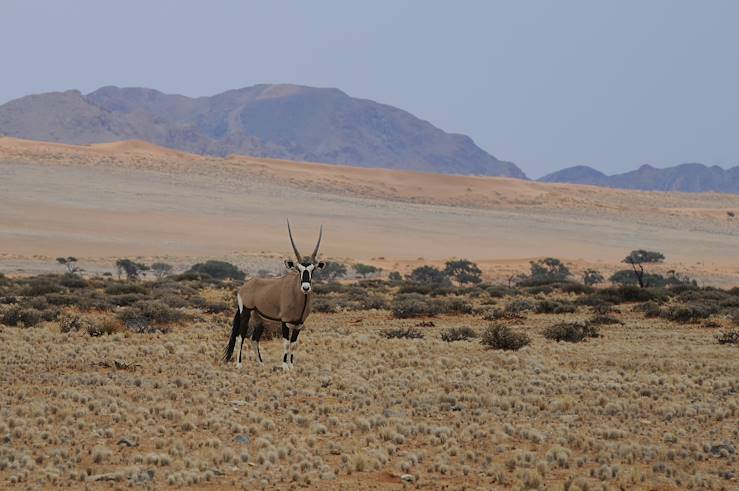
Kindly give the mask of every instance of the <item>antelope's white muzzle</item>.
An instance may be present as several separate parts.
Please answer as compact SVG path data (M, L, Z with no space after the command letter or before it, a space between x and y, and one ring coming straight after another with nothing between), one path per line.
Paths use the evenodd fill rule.
M302 282L301 284L301 288L304 293L309 293L311 290L311 284L308 282Z

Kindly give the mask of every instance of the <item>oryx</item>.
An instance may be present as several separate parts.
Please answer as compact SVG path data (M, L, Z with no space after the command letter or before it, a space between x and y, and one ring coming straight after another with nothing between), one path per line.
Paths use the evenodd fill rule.
M224 353L223 361L230 361L236 346L239 345L239 353L235 363L237 368L241 367L243 344L251 323L251 342L256 363L261 365L262 359L259 348L259 341L263 331L265 319L282 323L283 349L282 368L287 369L292 368L298 337L306 319L311 312L313 297L311 282L313 272L322 269L326 263L316 260L322 236L322 225L314 252L309 256L301 256L295 244L288 221L288 233L297 262L289 259L285 259L285 265L288 270L287 274L278 278L252 278L246 281L237 294L238 308L234 317L232 330L228 345Z

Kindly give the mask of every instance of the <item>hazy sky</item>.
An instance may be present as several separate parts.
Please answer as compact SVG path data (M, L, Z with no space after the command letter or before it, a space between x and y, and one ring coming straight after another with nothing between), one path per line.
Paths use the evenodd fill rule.
M196 97L259 83L284 82L340 88L348 94L398 106L450 132L465 133L494 156L517 163L531 178L574 164L589 164L608 173L629 170L647 162L660 167L691 161L726 166L739 164L739 2L729 1L538 1L376 1L368 2L340 1L55 1L3 0L0 4L0 48L2 52L0 103L26 94L75 88L87 93L103 85L142 86Z

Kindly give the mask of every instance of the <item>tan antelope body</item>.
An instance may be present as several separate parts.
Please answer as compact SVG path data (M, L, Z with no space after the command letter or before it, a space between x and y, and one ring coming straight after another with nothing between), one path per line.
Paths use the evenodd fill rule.
M313 300L313 294L311 284L313 271L322 269L325 263L316 261L322 235L322 226L319 235L318 241L312 255L302 257L295 245L288 221L288 229L291 242L297 261L286 260L287 274L278 278L250 278L237 292L238 309L234 318L231 336L224 354L224 361L230 361L237 344L239 348L236 366L241 367L243 344L251 327L251 342L257 364L262 364L259 342L264 328L265 319L282 323L283 347L283 369L292 368L297 340L304 323L311 311Z

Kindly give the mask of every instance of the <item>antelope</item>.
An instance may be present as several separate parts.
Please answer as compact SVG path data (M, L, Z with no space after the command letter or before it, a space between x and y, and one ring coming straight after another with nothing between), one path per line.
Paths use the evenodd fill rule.
M241 368L243 345L251 326L251 343L257 365L263 365L259 344L264 327L264 320L280 322L282 326L283 348L282 367L285 371L294 367L294 352L297 346L298 337L312 308L313 296L311 281L313 272L323 268L326 263L316 260L322 236L322 224L319 233L318 240L312 254L302 257L293 239L288 219L288 233L296 260L286 259L284 263L288 271L284 276L277 278L252 278L246 281L237 293L238 308L234 317L231 335L223 357L224 362L230 362L237 344L240 348L235 363L236 368Z

